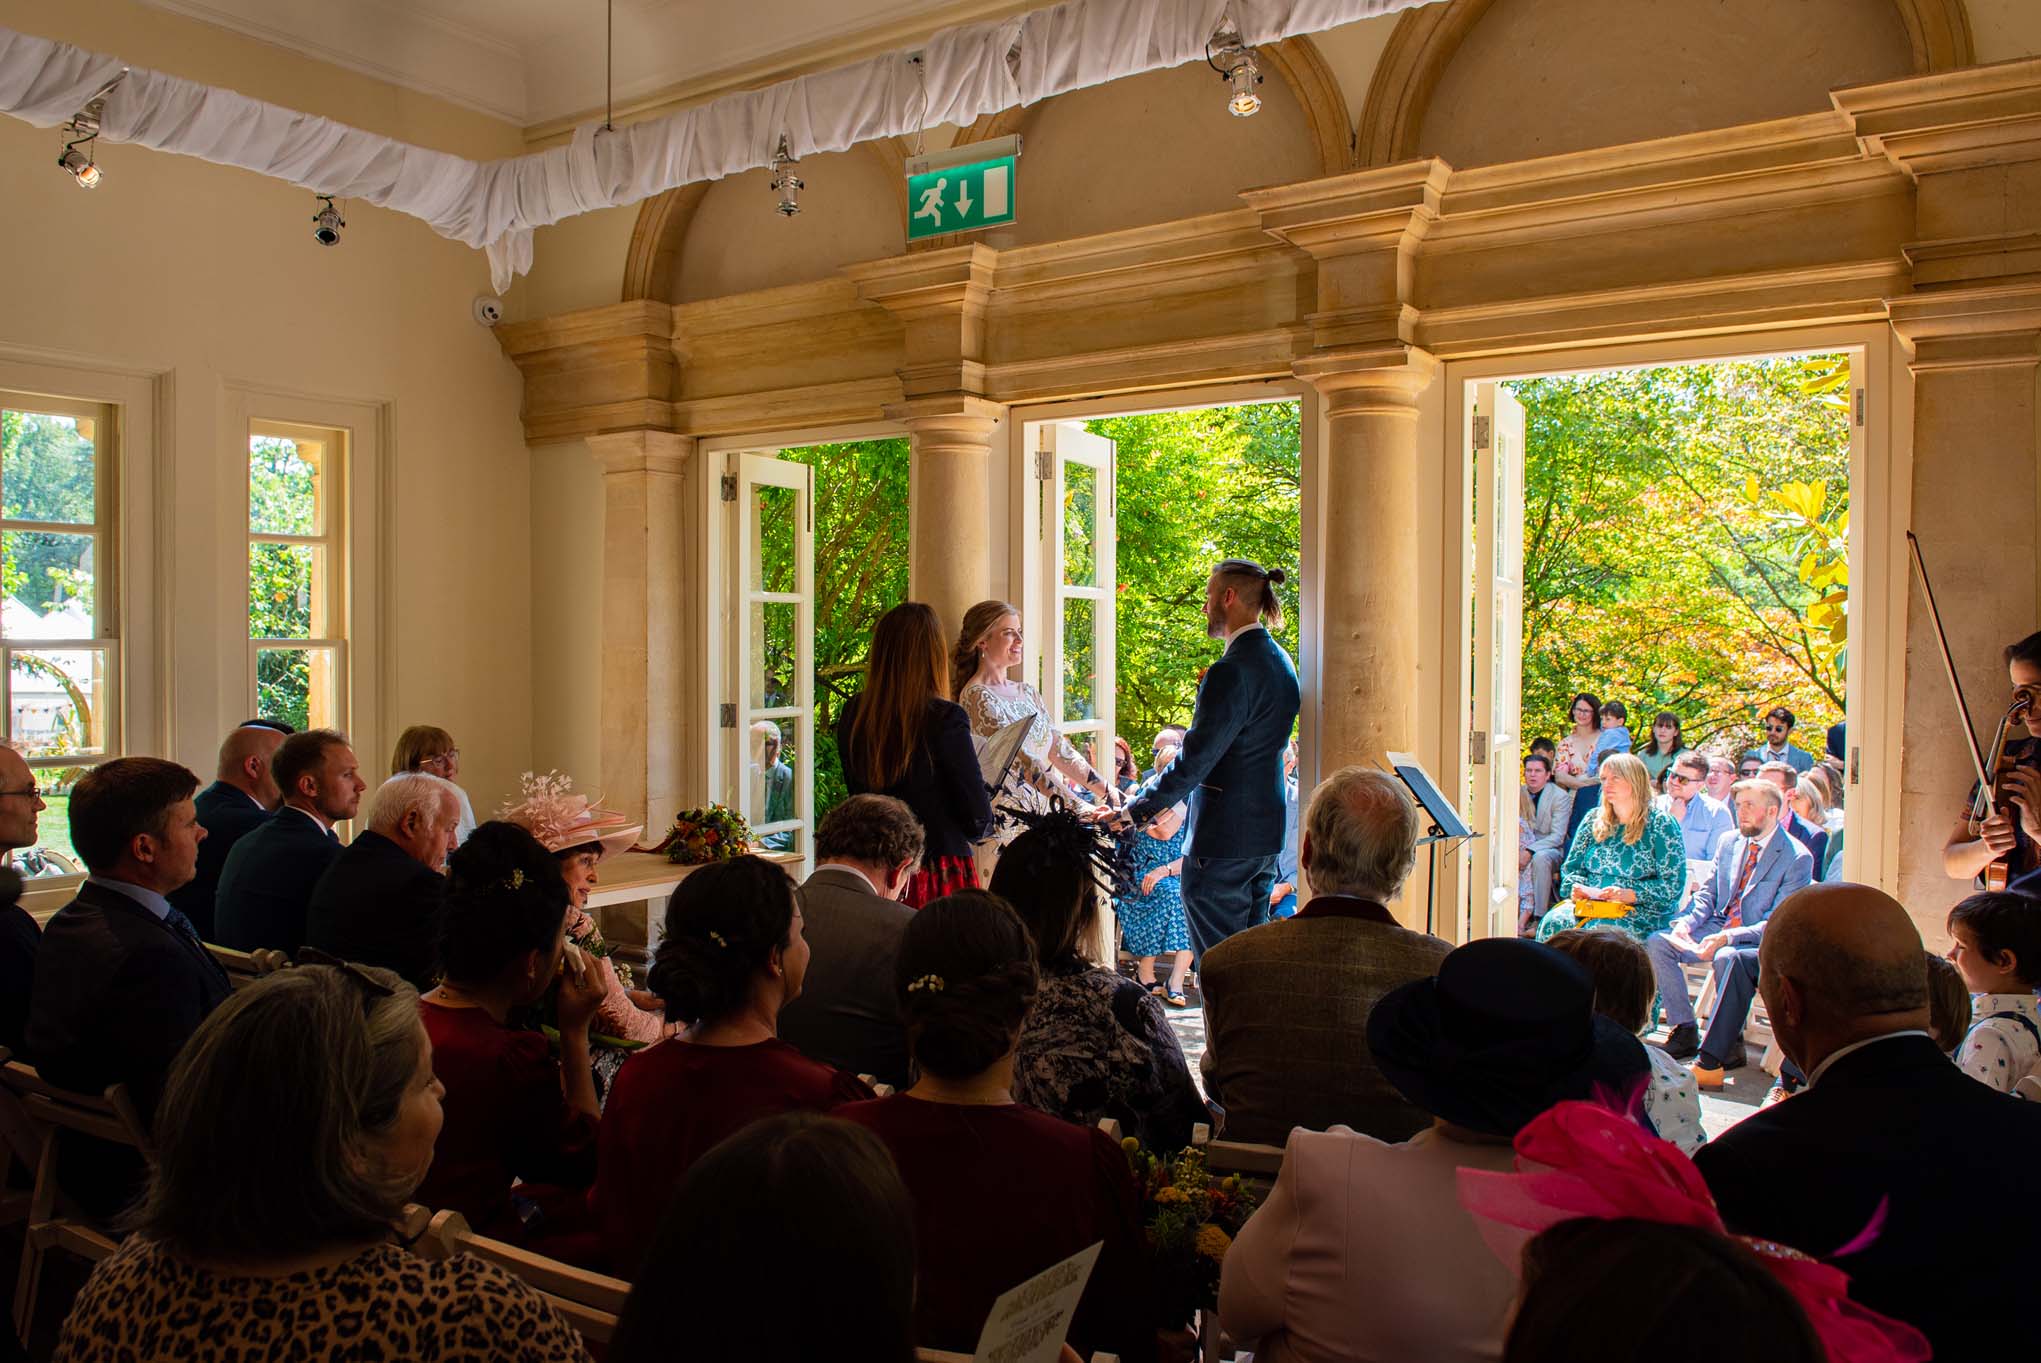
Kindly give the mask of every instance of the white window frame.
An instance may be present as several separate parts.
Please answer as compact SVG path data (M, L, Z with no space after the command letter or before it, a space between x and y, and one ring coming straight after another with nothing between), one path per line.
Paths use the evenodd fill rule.
M323 619L328 629L301 637L249 637L245 678L250 717L259 713L258 667L263 652L327 650L331 655L330 680L333 693L328 699L334 728L348 728L348 639L346 633L349 573L347 497L350 441L345 430L254 417L249 423L242 486L243 525L250 565L257 545L303 546L315 549L312 614L315 624ZM321 445L323 453L316 472L315 492L320 528L318 533L300 536L252 529L252 475L248 458L254 439L282 439ZM242 600L246 603L249 566L244 572Z

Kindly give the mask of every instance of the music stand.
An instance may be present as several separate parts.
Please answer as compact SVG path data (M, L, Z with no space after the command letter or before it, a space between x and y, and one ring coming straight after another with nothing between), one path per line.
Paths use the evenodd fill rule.
M978 757L982 778L989 794L996 796L1005 787L1034 719L1029 716L1011 722L987 737L978 740Z
M1450 841L1456 847L1481 835L1468 827L1456 809L1412 755L1391 752L1387 755L1389 769L1406 787L1430 821L1426 836L1419 838L1416 845L1428 847L1429 865L1427 885L1426 931L1435 935L1435 899L1439 844Z

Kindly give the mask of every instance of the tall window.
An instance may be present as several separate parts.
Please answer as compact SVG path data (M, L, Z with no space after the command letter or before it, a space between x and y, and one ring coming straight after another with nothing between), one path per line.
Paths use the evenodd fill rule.
M345 727L345 620L344 431L256 421L250 425L248 447L249 625L252 696L255 713L303 727Z

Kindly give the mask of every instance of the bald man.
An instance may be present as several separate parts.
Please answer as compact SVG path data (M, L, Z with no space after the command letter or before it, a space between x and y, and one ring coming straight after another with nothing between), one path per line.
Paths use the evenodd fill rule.
M2008 1317L2041 1277L2041 1242L2032 1233L2032 1212L2041 1205L2041 1107L1997 1092L1958 1071L1929 1035L1927 974L1921 939L1900 903L1869 886L1815 883L1787 898L1772 915L1761 944L1760 986L1780 1048L1810 1077L1807 1090L1745 1119L1695 1155L1730 1230L1826 1257L1875 1227L1868 1246L1832 1261L1851 1276L1851 1298L1926 1332L1937 1359L1981 1359L2004 1351Z
M190 919L204 941L214 941L214 903L218 883L228 852L241 837L267 820L281 804L281 792L271 772L271 759L287 733L266 722L249 722L230 731L220 748L215 781L194 798L199 822L208 832L199 849L196 874L189 883L169 896L170 902Z

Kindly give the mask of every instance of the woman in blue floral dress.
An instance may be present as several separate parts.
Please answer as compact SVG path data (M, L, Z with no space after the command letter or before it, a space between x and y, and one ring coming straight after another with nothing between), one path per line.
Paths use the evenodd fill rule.
M1132 870L1136 891L1119 900L1117 906L1125 950L1137 959L1137 980L1152 993L1159 993L1171 1007L1186 1007L1185 981L1193 958L1181 890L1181 875L1187 831L1187 811L1181 804L1164 813L1147 828L1130 833L1133 843ZM1157 772L1167 767L1177 756L1180 733L1167 729L1156 741ZM1169 983L1165 990L1154 978L1157 956L1173 954Z
M1602 800L1592 817L1581 822L1560 871L1560 900L1540 921L1536 939L1543 941L1574 927L1623 930L1640 942L1665 929L1681 897L1687 874L1682 830L1670 814L1652 807L1649 775L1643 762L1632 754L1620 753L1605 757L1600 771ZM1576 919L1575 901L1599 902L1621 911L1618 916Z

